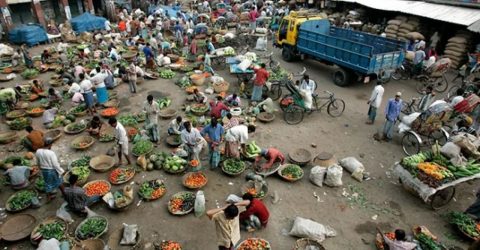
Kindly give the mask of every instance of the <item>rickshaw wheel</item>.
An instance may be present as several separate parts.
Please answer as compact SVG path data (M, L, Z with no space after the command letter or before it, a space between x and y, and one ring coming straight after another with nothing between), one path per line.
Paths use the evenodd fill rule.
M437 210L443 207L449 203L453 198L455 194L456 190L455 187L451 186L451 187L446 188L435 193L430 199L430 205L433 210Z
M298 124L303 121L304 115L304 109L301 107L295 104L293 104L286 108L286 109L284 113L284 119L288 125L294 125Z
M443 146L448 140L447 136L441 131L443 130L438 129L434 131L430 133L430 134L428 137L428 142L430 145L434 145L436 142L437 141L440 146Z
M420 143L417 138L413 133L409 132L407 132L403 137L401 142L404 153L409 156L412 155L419 153L420 149Z

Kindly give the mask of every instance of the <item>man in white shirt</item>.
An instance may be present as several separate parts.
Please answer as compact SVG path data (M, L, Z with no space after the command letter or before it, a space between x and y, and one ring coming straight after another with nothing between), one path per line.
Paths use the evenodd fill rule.
M377 84L373 90L371 94L371 96L367 104L369 104L368 117L368 121L365 123L370 125L374 123L376 116L376 112L379 107L380 107L382 100L384 92L384 89L381 81L377 81Z
M180 133L183 146L184 150L188 153L188 160L198 160L199 162L200 158L199 155L204 147L207 143L205 139L201 136L200 132L196 128L192 128L191 123L187 120L184 124L185 129L180 132L182 133Z
M312 109L313 99L312 95L314 94L316 88L316 84L313 80L309 79L309 76L305 74L299 87L300 92L303 98L305 103L305 107L308 109Z
M36 154L37 163L40 168L45 184L45 191L47 194L47 200L49 201L55 198L56 188L60 188L61 192L64 193L63 181L61 177L64 174L65 170L61 167L55 152L51 150L52 138L46 138L44 148L37 149Z
M248 140L248 134L255 132L256 129L254 125L250 125L246 126L247 125L240 124L229 129L226 133L225 138L226 142L225 149L225 154L227 157L236 158L238 159L240 156L240 152L238 151L239 145L241 148L241 152L246 154L246 143Z
M114 61L119 61L121 58L119 54L117 52L115 48L111 47L107 50L109 50L109 55L108 57L110 58Z
M178 116L170 122L169 126L168 131L167 131L169 135L180 135L182 130L184 130L184 128L182 120L183 120L181 116Z
M116 129L115 130L115 137L116 143L118 147L118 155L119 161L116 165L120 166L120 165L124 164L122 162L122 154L126 159L129 165L131 165L131 162L129 156L128 157L129 152L128 145L129 147L129 142L128 138L127 133L123 125L118 122L115 118L110 118L109 121L110 126L111 126Z
M152 95L148 95L147 97L147 101L145 101L143 106L143 110L146 114L146 120L145 122L147 131L150 133L151 139L154 143L159 141L158 115L160 111L158 103L155 101Z
M69 95L70 94L74 94L78 92L80 92L81 89L79 84L78 84L74 82L72 83L67 84L70 86L68 90Z

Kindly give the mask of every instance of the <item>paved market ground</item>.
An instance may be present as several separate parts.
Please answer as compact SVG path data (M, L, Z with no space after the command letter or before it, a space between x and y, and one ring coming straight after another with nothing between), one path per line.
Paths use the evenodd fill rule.
M328 249L374 249L374 234L377 223L382 229L391 230L397 228L410 229L415 225L425 225L445 243L466 248L466 245L441 216L450 210L463 210L474 201L478 181L458 185L455 199L445 208L435 212L419 199L404 190L390 174L392 164L404 157L398 138L389 143L374 141L372 135L383 126L383 104L377 122L373 126L365 124L368 107L366 103L374 84L356 84L347 88L341 88L334 85L331 79L331 68L310 59L302 62L288 63L281 61L283 68L295 73L306 67L311 78L318 83L318 91L329 90L346 101L346 109L342 117L330 118L325 110L305 117L304 122L293 127L283 122L281 110L274 122L269 124L258 123L257 132L250 138L263 147L276 147L286 153L298 147L308 148L314 154L324 151L332 153L339 159L352 155L363 162L372 179L361 183L354 180L347 174L343 175L344 186L339 188L317 187L308 181L310 166L305 167L306 175L302 180L295 183L287 183L275 176L267 177L270 191L265 201L272 214L267 228L255 233L242 232L242 239L249 237L261 237L270 241L273 249L291 249L296 239L287 235L296 216L308 218L333 227L337 232L337 237L326 239L323 245ZM142 239L142 247L163 240L175 240L180 242L185 249L216 249L214 224L205 216L196 219L192 214L180 217L170 215L167 210L168 196L185 189L181 183L181 176L170 175L158 170L137 173L134 179L137 184L154 178L165 178L168 194L159 200L151 202L142 202L137 207L138 197L130 208L123 212L113 212L100 203L93 206L92 210L109 218L110 233L121 227L123 223L139 225ZM149 93L168 95L173 101L173 108L180 108L185 100L185 92L168 80L161 79L142 83L138 94L130 95L126 83L117 88L123 112L137 112ZM222 202L229 193L239 194L240 186L245 182L244 175L234 178L223 175L220 170L206 170L210 182L204 187L207 209L214 208L216 201ZM383 103L397 91L402 91L404 100L416 96L413 82L402 81L386 83ZM63 164L78 158L81 154L72 150L68 144L75 136L64 135L53 146ZM58 199L39 208L24 211L35 215L39 221L48 216L52 216L63 201ZM107 152L111 145L97 142L86 153L93 156ZM13 244L0 243L10 249L34 249L28 240ZM12 192L9 187L3 187L0 193L1 207ZM88 180L107 179L107 173L94 173ZM165 138L168 120L161 120L161 137ZM12 154L7 148L13 148L9 145L1 147L1 157ZM281 200L274 205L270 196L276 190ZM235 86L237 81L226 72L219 72ZM82 218L74 217L75 221L69 228L71 234ZM359 197L352 201L347 198L355 191ZM161 144L156 150L169 150L165 145ZM48 81L49 75L45 74L39 77ZM41 118L35 118L35 125L39 126ZM108 242L108 234L101 238ZM280 55L280 50L274 50L276 55ZM41 48L35 48L34 52L39 52ZM2 130L7 129L2 122ZM310 147L313 142L317 148ZM114 186L113 191L121 188ZM314 192L320 197L314 198Z

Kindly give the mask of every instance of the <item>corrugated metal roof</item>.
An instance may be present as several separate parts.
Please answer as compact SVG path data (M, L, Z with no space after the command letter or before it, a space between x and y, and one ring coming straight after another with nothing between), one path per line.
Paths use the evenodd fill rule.
M469 26L480 20L480 9L469 8L453 6L437 4L419 1L391 0L337 0L335 1L351 2L360 4L371 8L389 11L395 11L429 18L456 24L467 26ZM480 27L477 28L476 32L480 32Z
M479 20L475 22L466 28L469 30L475 32L480 33L480 20Z

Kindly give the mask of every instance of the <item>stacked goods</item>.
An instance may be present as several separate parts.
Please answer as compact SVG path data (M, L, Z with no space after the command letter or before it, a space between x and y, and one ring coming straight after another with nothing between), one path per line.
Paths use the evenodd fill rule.
M418 32L419 28L419 19L415 17L408 18L404 16L397 16L396 18L388 21L385 31L387 38L391 38L396 39L403 41L414 40L423 40L426 38Z
M449 39L444 52L445 56L449 58L451 61L451 67L456 68L457 68L463 64L467 58L467 54L469 47L469 42L471 38L470 34L469 34L458 32L455 36Z

